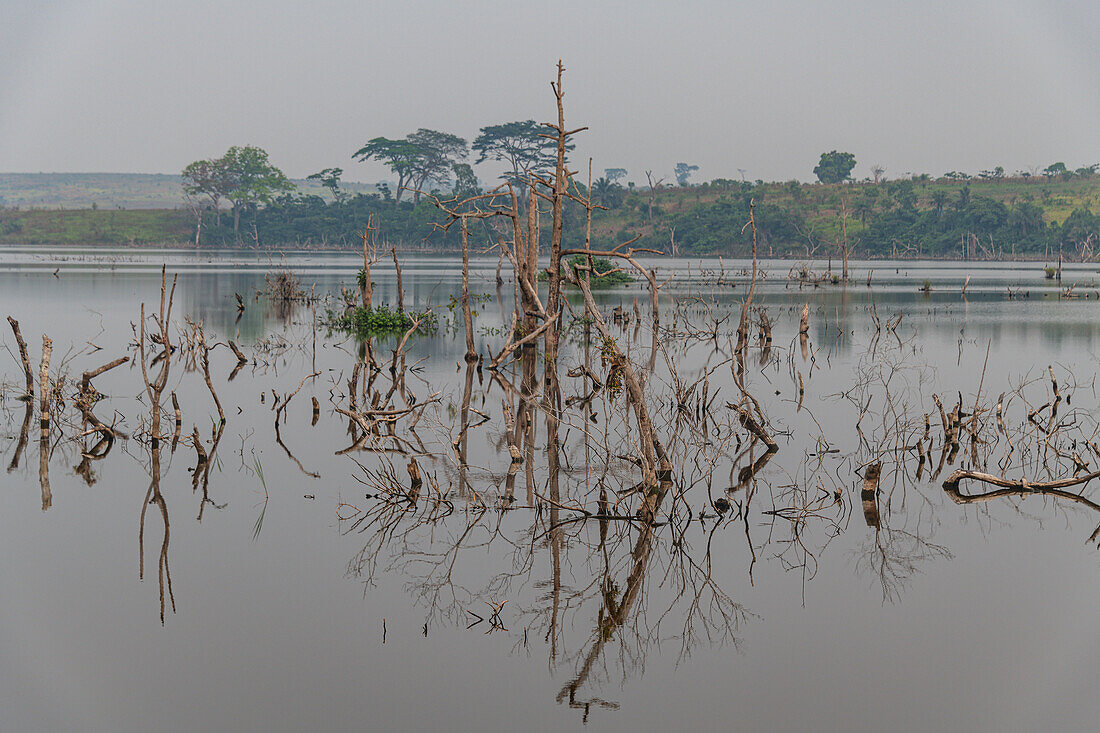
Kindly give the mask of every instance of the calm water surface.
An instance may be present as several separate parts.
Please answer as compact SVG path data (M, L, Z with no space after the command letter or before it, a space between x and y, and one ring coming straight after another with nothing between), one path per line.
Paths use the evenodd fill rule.
M462 317L448 306L461 290L460 262L439 256L406 259L405 304L436 309L440 330L410 339L404 392L422 406L416 425L394 424L405 453L353 448L358 434L344 415L361 346L319 324L359 268L355 255L0 248L0 311L19 320L37 373L42 333L51 336L64 405L45 449L49 494L43 488L37 418L21 448L23 374L11 332L4 323L0 423L0 729L5 731L232 730L788 730L1081 730L1095 728L1100 646L1091 630L1100 600L1100 553L1090 538L1100 519L1087 505L1041 495L959 505L941 484L959 466L1041 482L1088 472L1100 465L1095 374L1100 336L1100 276L1092 266L1067 267L1060 288L1035 263L855 263L849 286L792 281L792 262L765 262L756 298L773 324L770 350L753 340L744 376L780 449L751 476L743 471L765 455L725 403L742 399L731 372L731 337L747 287L743 261L655 260L662 281L660 330L652 329L648 292L639 285L596 293L608 316L620 305L629 320L610 327L645 379L650 411L673 461L673 489L653 527L627 519L636 504L636 436L624 397L565 373L583 365L608 383L599 335L579 320L584 302L570 296L561 362L560 467L551 472L541 357L519 358L499 373L465 366ZM205 328L213 383L228 420L214 449L218 414L199 365L177 351L167 385L182 405L182 438L160 448L160 505L147 506L151 480L148 403L134 346L141 305L157 310L162 262L178 281L170 331L178 344L189 320ZM495 284L495 258L472 267L478 352L499 353L511 318L513 283ZM124 434L101 461L81 457L95 443L71 403L81 373L125 354L132 361L97 378L96 414ZM291 268L319 300L282 307L255 296L268 272ZM960 403L966 430L978 403L979 441L949 456L934 393L948 411ZM388 393L395 338L371 343L382 369L372 382L356 377L358 405ZM416 453L426 482L416 504L384 497L408 484L408 452ZM531 429L521 465L509 472L508 432L517 418ZM882 480L868 507L861 493L865 466L882 462ZM375 270L376 300L397 300L392 268ZM197 478L193 428L213 457ZM624 518L596 520L601 494ZM231 376L236 362L225 341L238 343L250 362ZM806 350L797 336L802 305L810 306ZM700 379L680 410L674 394ZM993 415L1001 392L1003 430Z

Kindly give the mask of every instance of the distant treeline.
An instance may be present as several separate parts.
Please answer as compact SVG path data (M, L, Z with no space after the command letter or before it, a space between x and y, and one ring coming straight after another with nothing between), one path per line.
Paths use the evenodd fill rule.
M1054 257L1060 249L1067 258L1092 257L1100 244L1100 176L1076 175L1069 178L932 179L928 177L891 181L824 184L747 182L719 180L692 186L623 186L602 177L592 185L592 201L602 207L593 213L593 244L605 248L637 236L636 245L674 254L745 256L751 249L751 231L745 228L752 201L761 255L793 257L824 257L838 250L846 235L853 257ZM345 193L335 199L297 192L242 207L236 231L232 215L224 210L136 210L17 211L0 209L0 243L194 244L198 212L203 217L199 246L355 248L371 214L382 225L381 236L404 250L456 251L460 246L459 232L438 229L445 220L428 196L406 197L399 203L385 186L381 194ZM565 247L580 245L586 235L584 207L572 201L565 207ZM481 223L471 231L478 248L487 247L504 233Z
M602 184L593 185L592 200L603 207L593 214L593 243L604 248L638 235L637 245L680 255L724 254L738 257L751 252L751 230L745 228L752 201L760 253L775 256L825 256L847 240L854 256L949 257L967 256L977 258L1048 255L1063 249L1066 257L1092 256L1100 240L1100 177L1080 177L1070 180L1035 180L963 181L921 179L858 183L820 184L716 181L695 186L647 189ZM224 213L218 227L210 216L202 231L202 245L231 245L356 247L370 215L382 223L382 236L405 249L453 250L460 248L459 232L438 229L445 219L427 197L398 203L386 195L355 195L331 203L317 196L288 195L245 212L237 232ZM585 234L584 207L572 201L565 209L565 246L581 245ZM487 247L498 235L485 227L474 235Z

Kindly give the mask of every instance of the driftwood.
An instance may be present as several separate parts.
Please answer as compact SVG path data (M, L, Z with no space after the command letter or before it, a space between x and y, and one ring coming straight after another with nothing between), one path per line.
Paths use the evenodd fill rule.
M1045 482L1029 482L1025 479L1011 480L990 474L981 472L959 469L950 474L942 485L946 494L958 504L965 504L989 501L1010 496L1028 497L1038 495L1051 496L1082 504L1100 513L1100 505L1082 495L1064 490L1074 486L1082 486L1095 479L1100 478L1100 470L1074 477ZM975 480L998 488L981 494L963 494L959 489L959 484L964 480ZM1088 537L1088 542L1096 541L1100 534L1100 526Z

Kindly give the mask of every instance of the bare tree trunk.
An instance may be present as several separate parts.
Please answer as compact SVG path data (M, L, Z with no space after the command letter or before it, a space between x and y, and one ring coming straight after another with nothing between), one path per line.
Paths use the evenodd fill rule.
M18 322L12 317L8 315L7 319L13 331L17 344L22 364L24 369L26 382L26 393L27 397L33 397L34 393L33 378L28 353L27 346L22 336Z
M743 303L737 333L737 341L736 352L738 356L738 364L748 343L749 315L756 285L757 275L757 236L754 215L754 201L750 201L749 220L752 230L752 271L750 287L746 299Z
M647 214L647 222L652 225L652 211L655 199L656 191L663 182L665 178L661 178L654 181L651 170L645 172L649 186L649 192Z
M44 334L42 340L42 357L40 365L39 383L40 395L40 423L44 436L48 441L48 434L50 427L50 397L49 368L52 351L52 340Z
M567 184L564 158L566 141L564 125L564 116L562 100L563 94L561 87L562 66L559 60L558 67L558 81L555 87L558 111L557 162L552 195L552 218L550 252L550 262L548 270L548 283L547 312L556 320L559 308L561 281L561 246L563 219L563 207ZM545 331L544 344L544 381L549 382L551 374L557 371L558 328L556 323Z
M395 267L397 283L397 306L399 312L404 312L403 295L403 289L401 267L396 254L396 247L395 245L391 248L391 252Z
M521 414L517 424L517 429L523 437L526 497L528 506L534 506L535 480L534 470L535 448L535 431L534 408L531 403L537 387L537 351L528 349L521 356L521 396L519 408ZM529 205L536 205L533 198Z
M843 238L842 255L843 259L842 270L842 277L843 281L847 282L849 278L848 262L849 248L846 224L847 214L847 203L845 201L841 211L841 218Z
M50 486L48 469L50 433L50 395L49 368L52 351L52 342L49 337L44 334L42 338L42 357L40 365L40 458L39 473L41 489L42 510L46 511L52 504L52 494Z
M528 229L526 247L526 254L522 261L523 267L522 277L527 285L523 290L523 330L525 335L533 331L536 327L536 319L537 307L530 293L537 287L537 271L539 238L538 215L538 202L534 186L532 182L528 199Z
M366 237L364 234L363 255L363 266L360 287L361 300L363 308L369 308L372 304L372 293L370 263L368 257L367 250Z
M363 247L363 269L361 275L360 290L363 308L372 308L373 294L373 287L371 279L371 265L378 261L377 242L378 227L374 226L373 215L369 215L367 225L361 236Z
M474 345L473 328L469 291L469 260L468 227L467 219L464 215L461 219L462 253L462 307L465 331L466 352L465 357L466 362L473 362L477 360L477 353Z

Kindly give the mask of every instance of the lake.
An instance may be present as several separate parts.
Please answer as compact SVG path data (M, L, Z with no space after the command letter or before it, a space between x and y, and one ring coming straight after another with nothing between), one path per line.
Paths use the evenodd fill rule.
M477 363L466 364L459 259L421 255L403 259L404 304L436 313L436 329L411 335L399 354L400 333L371 338L369 347L325 326L327 310L342 311L341 288L355 301L359 255L342 253L7 247L0 249L0 312L19 321L37 389L43 333L51 338L52 417L44 443L11 328L4 322L0 398L0 588L0 707L4 730L717 730L1081 730L1093 727L1100 705L1085 683L1100 673L1100 650L1089 629L1100 598L1099 508L1090 499L1100 455L1096 368L1100 334L1100 276L1095 265L1066 265L1059 283L1035 263L853 261L850 282L833 284L826 262L764 261L755 287L749 344L739 353L734 341L751 265L741 260L649 259L662 283L656 327L645 280L593 291L614 345L587 318L579 293L567 291L557 375L549 381L541 350L521 348L491 370L510 337L515 287L508 267L498 286L495 257L474 257L470 272ZM616 348L643 383L644 407L672 471L649 486L637 414ZM291 270L310 297L279 303L262 294L273 272ZM98 431L79 406L81 374L124 356L129 360L93 378ZM165 324L174 353L151 340L161 302L162 265L175 296ZM374 301L393 305L399 296L392 263L374 266ZM151 382L169 362L156 429L141 362ZM1000 486L966 476L953 488L943 485L957 469L1027 484Z

